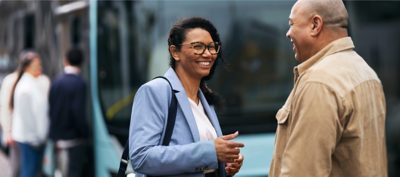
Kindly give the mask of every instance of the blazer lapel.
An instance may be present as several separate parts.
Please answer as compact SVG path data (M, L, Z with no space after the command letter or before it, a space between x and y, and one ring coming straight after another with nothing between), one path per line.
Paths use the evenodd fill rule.
M167 72L166 72L164 76L169 79L174 90L179 91L175 93L177 98L178 104L181 109L188 124L193 138L194 142L200 141L200 136L198 130L193 113L192 113L189 101L186 93L180 81L175 72L172 68L169 68Z
M199 93L200 101L201 101L207 116L209 117L210 121L212 124L215 130L216 130L217 136L222 136L222 132L220 126L217 116L215 112L209 105L204 95L200 89L200 95Z

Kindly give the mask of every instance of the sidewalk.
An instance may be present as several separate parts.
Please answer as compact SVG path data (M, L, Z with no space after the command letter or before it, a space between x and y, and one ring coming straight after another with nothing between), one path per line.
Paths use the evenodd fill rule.
M11 166L8 159L7 158L3 151L0 150L0 165L1 173L0 171L1 175L0 176L3 177L11 177Z

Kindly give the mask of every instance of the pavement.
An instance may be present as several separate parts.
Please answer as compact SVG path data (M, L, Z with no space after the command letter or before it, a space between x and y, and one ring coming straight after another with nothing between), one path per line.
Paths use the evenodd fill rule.
M7 157L4 153L4 152L0 150L0 177L11 177L11 165Z

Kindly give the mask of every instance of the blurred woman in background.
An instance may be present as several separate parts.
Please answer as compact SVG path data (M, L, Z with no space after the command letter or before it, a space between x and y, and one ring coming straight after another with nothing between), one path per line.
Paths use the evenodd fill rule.
M49 117L48 116L48 95L50 83L48 77L42 74L41 59L38 53L31 51L25 51L20 56L20 63L19 63L17 79L12 89L10 103L10 107L13 111L12 135L20 151L20 177L36 177L40 175L41 171L44 147L47 137Z

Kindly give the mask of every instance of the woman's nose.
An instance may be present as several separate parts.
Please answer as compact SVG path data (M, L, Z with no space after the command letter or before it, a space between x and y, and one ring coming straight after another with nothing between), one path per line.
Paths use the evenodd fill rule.
M204 56L202 57L208 57L212 55L208 48L206 48L202 55Z

